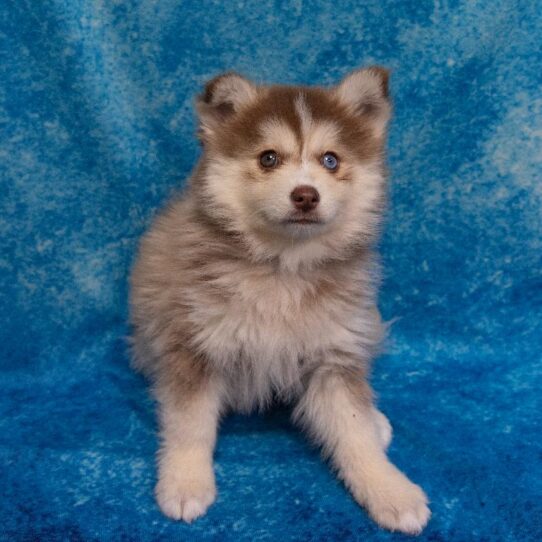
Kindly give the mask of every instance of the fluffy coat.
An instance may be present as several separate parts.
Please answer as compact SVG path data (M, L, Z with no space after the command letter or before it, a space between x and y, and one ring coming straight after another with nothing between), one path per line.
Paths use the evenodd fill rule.
M184 194L169 204L143 239L131 280L131 308L134 362L152 379L159 404L162 439L156 497L164 514L188 522L203 514L216 496L212 459L219 417L231 409L244 412L265 407L276 397L294 404L293 417L321 446L356 499L384 527L409 533L421 532L430 515L425 494L390 463L384 453L392 434L388 420L373 405L372 393L366 378L369 364L381 341L383 328L376 306L377 269L373 251L385 198L384 148L386 125L390 115L387 74L383 68L373 67L354 72L332 89L257 85L236 74L225 74L209 82L197 103L203 154ZM331 154L339 164L333 170L325 166L324 157ZM262 157L272 154L273 163L269 167Z

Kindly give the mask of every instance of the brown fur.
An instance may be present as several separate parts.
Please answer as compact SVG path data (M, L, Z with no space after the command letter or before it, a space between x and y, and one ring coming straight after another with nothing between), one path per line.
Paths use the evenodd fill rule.
M272 118L279 118L288 124L298 138L302 139L300 120L295 109L295 97L301 92L304 96L311 114L316 121L332 120L339 123L341 143L351 151L358 159L365 160L374 159L383 149L383 139L374 136L369 126L353 117L339 101L322 88L273 86L261 92L257 101L238 115L233 115L233 106L221 103L216 106L216 110L222 121L214 146L217 151L229 157L236 157L242 154L255 154L259 148L262 138L255 138L253 134L258 133L258 128L263 122ZM210 98L210 90L206 90L203 99L206 104ZM369 117L371 113L363 112L362 116Z

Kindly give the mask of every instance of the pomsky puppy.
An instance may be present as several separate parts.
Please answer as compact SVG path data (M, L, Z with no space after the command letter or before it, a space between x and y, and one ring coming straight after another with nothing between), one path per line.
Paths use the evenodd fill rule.
M373 249L385 200L384 146L390 111L387 70L371 66L353 72L333 88L257 85L237 74L229 72L210 81L196 103L203 154L190 179L185 193L162 212L142 241L131 279L132 346L135 366L150 376L158 402L162 441L158 462L157 502L165 515L189 522L205 513L216 497L213 457L219 419L228 410L247 412L267 406L274 397L293 404L293 419L317 442L355 498L381 527L413 534L421 532L430 517L426 495L388 460L386 452L392 433L388 420L373 404L373 395L366 378L369 364L381 340L383 327L376 306L377 269Z

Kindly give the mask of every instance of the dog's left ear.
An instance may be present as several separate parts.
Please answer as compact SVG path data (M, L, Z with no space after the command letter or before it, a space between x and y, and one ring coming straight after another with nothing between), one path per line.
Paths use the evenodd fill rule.
M204 141L211 139L219 126L237 113L246 105L250 103L257 97L257 86L250 81L235 72L229 72L214 78L207 83L202 94L197 98L196 105L200 123L199 132L199 137Z
M357 70L346 76L341 83L331 90L339 101L346 105L352 114L362 117L364 121L372 125L377 135L382 136L391 115L391 106L389 96L389 71L379 66L373 66Z

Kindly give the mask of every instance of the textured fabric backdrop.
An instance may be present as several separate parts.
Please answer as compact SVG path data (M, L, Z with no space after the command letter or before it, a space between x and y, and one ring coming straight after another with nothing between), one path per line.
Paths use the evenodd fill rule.
M395 114L390 133L390 207L381 247L386 271L380 304L386 319L395 318L386 352L376 363L372 379L382 409L395 425L391 458L428 492L434 516L420 541L540 541L542 537L542 332L541 317L542 295L542 12L539 1L336 1L210 2L103 0L6 0L0 7L0 315L0 538L7 540L223 540L400 540L404 537L379 530L356 505L309 444L292 428L284 408L260 417L232 417L223 422L216 457L219 498L206 517L187 527L162 518L154 502L156 422L144 379L130 371L126 354L127 276L139 237L170 193L182 186L199 153L192 102L204 81L221 71L235 69L259 81L331 84L356 66L377 63L391 67Z

